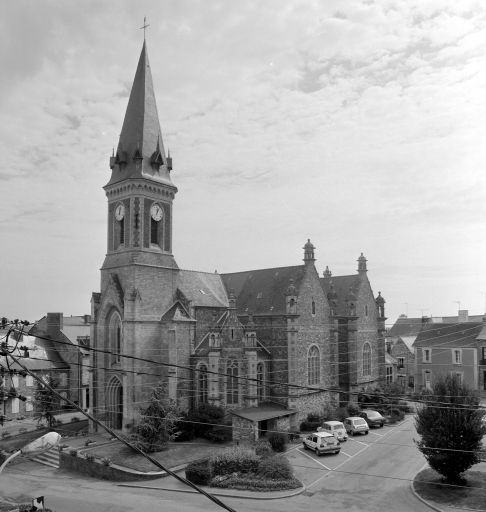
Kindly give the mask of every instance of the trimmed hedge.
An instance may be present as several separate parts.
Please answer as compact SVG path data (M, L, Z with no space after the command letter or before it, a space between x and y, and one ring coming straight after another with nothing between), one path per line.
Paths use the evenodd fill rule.
M258 475L265 479L278 480L288 480L292 479L293 475L293 470L291 465L287 459L281 456L275 456L275 457L261 461L259 467L258 471Z
M187 466L185 471L186 479L193 483L197 485L208 485L211 479L211 473L208 459L200 459L202 460L193 461Z
M302 487L301 482L295 478L293 478L286 480L276 480L264 479L260 476L248 475L236 476L217 476L212 479L210 485L213 487L224 488L228 488L240 490L246 490L263 492L295 489Z
M234 447L226 449L211 456L209 460L212 476L221 476L236 473L257 473L261 459L252 448L245 446L234 446Z

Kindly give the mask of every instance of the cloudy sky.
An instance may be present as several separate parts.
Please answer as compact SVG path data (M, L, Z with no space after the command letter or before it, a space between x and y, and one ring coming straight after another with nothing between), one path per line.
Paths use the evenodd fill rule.
M89 313L91 292L99 290L99 272L106 250L106 199L102 187L110 178L109 157L119 135L143 40L143 17L147 15L147 42L165 145L170 148L174 163L172 178L179 190L174 203L174 255L181 269L227 272L301 264L305 240L314 242L319 273L328 265L334 275L355 273L361 251L367 258L372 290L385 296L390 322L408 307L409 314L453 315L460 305L472 314L484 313L486 285L485 146L485 2L464 0L168 0L67 1L23 0L0 3L0 183L1 187L0 316L36 320L51 310L70 315Z

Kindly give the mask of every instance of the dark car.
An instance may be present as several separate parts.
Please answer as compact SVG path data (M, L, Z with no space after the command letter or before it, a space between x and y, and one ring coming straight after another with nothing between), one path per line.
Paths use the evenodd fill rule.
M364 418L370 427L375 426L383 427L384 423L385 423L385 419L379 412L372 410L364 410L358 415L363 418Z

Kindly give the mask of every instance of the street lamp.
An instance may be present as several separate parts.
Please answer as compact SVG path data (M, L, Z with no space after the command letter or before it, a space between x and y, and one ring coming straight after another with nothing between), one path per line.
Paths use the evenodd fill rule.
M11 455L0 467L0 475L6 465L12 460L19 455L24 455L31 456L40 454L46 452L58 444L61 438L59 434L55 432L50 432L36 439L24 447L20 450Z

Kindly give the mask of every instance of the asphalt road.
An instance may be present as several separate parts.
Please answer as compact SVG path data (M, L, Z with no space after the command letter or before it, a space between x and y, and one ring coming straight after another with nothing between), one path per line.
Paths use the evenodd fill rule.
M220 498L238 511L304 511L315 510L324 511L375 512L384 510L392 512L431 511L410 492L410 481L424 464L424 459L412 443L415 435L412 417L396 428L373 429L369 435L355 437L342 444L342 452L338 455L325 455L318 457L313 452L305 451L300 447L289 452L288 457L295 466L308 488L306 494L287 499L266 501L235 498ZM0 477L0 496L27 503L33 496L46 495L46 505L59 512L82 512L91 511L110 512L152 510L189 512L218 510L217 506L202 496L197 495L148 489L139 489L118 487L114 484L87 477L78 477L41 466L33 462L27 462L7 469Z

